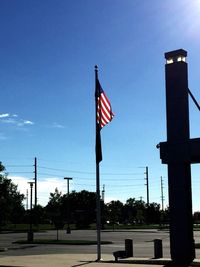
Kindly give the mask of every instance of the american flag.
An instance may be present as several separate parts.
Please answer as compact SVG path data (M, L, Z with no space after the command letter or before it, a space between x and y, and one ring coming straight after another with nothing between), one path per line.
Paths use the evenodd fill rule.
M95 92L96 106L96 162L98 163L103 160L102 159L101 137L100 130L107 124L111 121L114 116L114 114L113 114L110 102L104 92L97 77L96 78L96 88Z
M97 104L97 111L96 109L97 115L97 123L101 129L113 119L114 115L112 111L111 105L109 100L105 94L102 88L98 79L97 78L96 93L96 102L97 100L96 106Z

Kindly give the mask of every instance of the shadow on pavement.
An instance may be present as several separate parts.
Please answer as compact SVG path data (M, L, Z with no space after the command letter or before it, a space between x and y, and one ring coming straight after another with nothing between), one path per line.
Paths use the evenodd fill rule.
M77 267L85 265L88 265L94 262L92 261L81 261L79 262L84 262L79 264L73 265L70 267ZM0 267L1 267L1 266L0 265Z

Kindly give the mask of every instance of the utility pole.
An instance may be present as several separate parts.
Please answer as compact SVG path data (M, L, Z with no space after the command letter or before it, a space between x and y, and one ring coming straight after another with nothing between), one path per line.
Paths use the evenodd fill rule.
M102 195L102 199L104 203L105 197L105 183L103 186Z
M163 179L161 175L161 195L162 207L162 211L164 211L164 201L163 188Z
M69 180L70 180L74 179L69 177L64 177L65 180L67 180L67 201L68 199L67 208L67 234L70 234L71 233L70 226L69 218L70 214L70 210L68 209L70 209L69 202Z
M26 210L28 210L28 188L26 191Z
M37 206L37 159L35 156L34 163L34 170L35 178L34 176L35 184L35 206Z
M147 188L147 205L149 205L149 178L148 171L148 167L146 167L146 170L144 174L146 174L146 179L145 177L146 183L147 184L145 184Z
M65 180L67 180L67 196L69 196L69 180L70 180L74 179L69 177L64 177Z

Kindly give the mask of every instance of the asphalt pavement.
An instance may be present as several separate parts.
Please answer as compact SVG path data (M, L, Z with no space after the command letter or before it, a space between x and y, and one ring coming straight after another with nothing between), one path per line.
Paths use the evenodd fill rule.
M102 253L102 259L100 262L96 262L96 245L85 246L69 245L44 245L30 244L20 245L12 242L19 240L26 240L28 234L24 233L8 233L0 234L0 267L38 267L42 266L55 267L76 267L80 266L97 267L106 267L110 266L123 267L127 267L129 262L130 266L137 267L164 266L167 261L169 261L170 256L169 249L169 235L168 231L147 230L134 231L130 230L131 231L117 231L113 232L107 231L101 233L102 240L108 241L112 241L113 243L109 245L101 245ZM59 239L86 240L96 240L96 231L74 231L70 234L68 234L64 231L59 231ZM121 259L116 263L112 254L115 250L124 250L124 241L126 238L133 239L133 258ZM154 259L154 246L153 239L161 239L163 243L163 248L164 258L156 260ZM56 239L56 231L49 231L41 233L34 233L34 239ZM200 232L195 232L195 241L200 242ZM197 259L195 262L195 266L200 266L200 261ZM199 253L199 250L195 251L198 259Z
M45 254L47 255L39 255L35 256L31 255L21 256L9 256L1 257L0 260L0 266L8 267L57 267L76 267L80 266L95 267L106 267L110 266L115 267L113 266L120 267L127 267L127 263L115 263L110 261L111 259L107 256L109 255L104 255L103 254L104 258L102 261L98 262L95 261L95 255L93 254L86 254L88 255L82 254L49 254L51 255ZM141 267L146 266L144 267L157 266L164 266L162 265L154 265L148 264L146 261L146 264L139 264L135 263L130 265L136 267Z
M107 254L112 256L113 252L119 250L124 250L125 244L125 239L133 239L133 249L134 257L145 257L152 258L154 255L154 248L153 239L162 239L163 245L163 253L165 258L170 258L169 247L169 235L168 231L147 230L143 230L137 231L127 230L129 231L102 231L101 236L101 241L112 241L112 244L105 245L101 245L102 254ZM35 245L26 246L13 243L18 240L27 240L27 233L10 233L8 234L0 234L0 247L7 247L8 251L4 253L11 256L14 255L29 255L29 253L37 255L40 254L58 254L56 253L63 254L67 253L74 254L96 254L97 249L95 245L85 246L75 245L77 246L67 245L41 245L33 246ZM66 234L66 231L60 229L59 234L59 240L96 240L97 236L96 231L92 230L79 230L71 231L71 234ZM34 239L56 239L57 236L56 231L48 231L44 232L34 233Z

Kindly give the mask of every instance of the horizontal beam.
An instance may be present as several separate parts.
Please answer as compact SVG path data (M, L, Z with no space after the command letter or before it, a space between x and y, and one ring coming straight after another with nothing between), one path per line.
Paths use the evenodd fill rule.
M176 143L170 142L162 142L159 144L160 152L160 157L162 161L163 164L186 162L191 164L200 163L200 138L195 138L191 139L187 140L189 141L174 142Z

